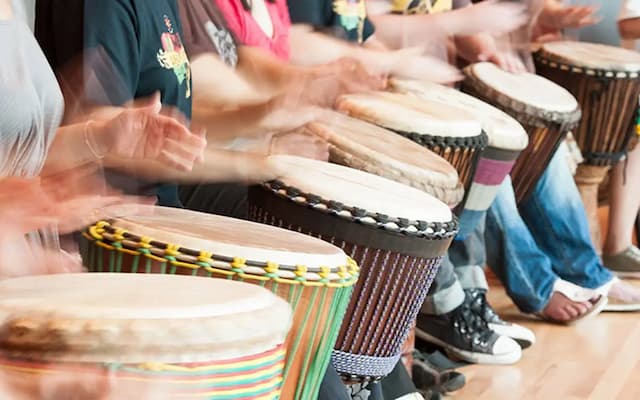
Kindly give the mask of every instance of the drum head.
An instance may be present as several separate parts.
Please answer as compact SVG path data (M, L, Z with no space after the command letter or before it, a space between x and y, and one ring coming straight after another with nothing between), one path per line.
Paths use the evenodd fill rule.
M40 360L141 363L146 362L190 362L223 359L267 351L283 343L290 325L291 311L287 303L259 286L228 280L154 274L61 274L12 279L0 281L0 347L9 354L30 355Z
M337 247L318 239L295 232L262 224L187 210L161 207L150 207L144 214L133 217L129 216L116 219L110 224L117 229L123 229L138 236L149 237L161 242L174 244L191 250L208 252L218 256L243 259L262 263L271 262L286 266L302 265L315 269L325 266L336 268L347 265L347 256Z
M618 47L592 43L569 41L561 41L557 42L546 43L542 47L542 56L548 59L559 63L582 68L618 72L636 73L640 72L640 53Z
M447 205L422 191L381 177L357 170L334 164L290 156L272 156L273 162L279 166L281 171L287 171L279 180L287 186L296 188L303 193L318 196L327 201L339 202L349 207L354 207L365 210L370 213L381 214L396 218L405 218L411 221L418 221L448 223L452 221L452 214Z
M492 63L485 62L472 65L466 68L465 72L471 81L475 81L491 89L493 93L485 93L488 98L496 97L496 102L501 103L510 102L509 106L514 107L515 102L532 107L539 110L550 112L571 114L579 110L578 103L574 96L562 87L543 77L529 73L514 74L506 71ZM505 96L509 99L501 101L500 96Z
M424 99L433 100L444 103L452 103L470 113L482 121L483 129L488 134L489 146L501 149L516 151L521 151L525 149L528 143L528 135L520 123L502 111L480 100L452 88L429 82L404 80L393 78L390 83L394 91L417 96Z
M308 130L324 139L333 147L337 163L378 175L423 190L453 207L462 200L463 190L456 170L446 160L422 146L391 131L336 112L326 112L319 120L308 125Z
M338 102L338 109L343 112L356 118L364 120L396 131L446 137L471 137L480 136L482 132L481 124L475 117L459 107L437 101L416 98L396 93L378 92L367 94L354 94L342 96Z

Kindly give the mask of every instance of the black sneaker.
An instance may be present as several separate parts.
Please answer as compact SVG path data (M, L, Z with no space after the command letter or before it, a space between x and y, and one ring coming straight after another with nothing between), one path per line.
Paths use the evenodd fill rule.
M534 344L536 340L535 334L529 329L520 325L502 320L499 316L486 300L486 291L481 289L466 289L466 294L471 300L471 306L474 312L482 317L489 327L492 330L498 334L509 337L516 341L522 349L526 349Z
M416 387L426 399L432 398L435 393L444 395L462 389L466 382L465 376L461 373L454 370L452 366L452 362L438 352L431 354L425 354L416 350L413 355L412 376L413 381ZM443 368L431 361L435 357L439 357L446 360L450 364Z
M448 355L471 363L488 364L513 364L521 358L521 348L514 340L506 336L499 335L490 329L485 321L471 309L471 298L467 296L463 304L449 313L437 316L435 315L419 314L417 321L416 337L444 348Z

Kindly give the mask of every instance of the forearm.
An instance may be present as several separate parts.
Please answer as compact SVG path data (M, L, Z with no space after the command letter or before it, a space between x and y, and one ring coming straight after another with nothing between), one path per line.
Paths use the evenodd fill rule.
M382 41L392 48L397 49L401 48L425 45L428 41L448 36L452 34L457 34L460 29L457 25L459 20L455 16L457 11L450 11L452 12L420 15L385 14L369 16L376 28L376 36Z
M631 19L626 19L618 21L618 26L621 37L628 40L634 40L640 38L640 18L633 18Z
M99 161L100 157L105 154L108 148L108 138L101 134L102 122L94 122L78 123L61 127L57 130L55 139L49 149L43 170L44 175L58 172Z
M166 167L160 163L152 162L139 163L134 160L109 160L108 164L114 164L118 170L150 181L169 182L174 182L182 184L232 182L257 183L277 178L278 173L267 157L253 153L209 148L205 152L204 161L198 164L189 172L183 172Z
M265 92L270 95L274 95L284 91L290 82L304 77L304 73L303 68L289 64L283 61L261 49L248 46L241 46L239 49L239 57L238 72L255 87Z
M298 65L310 66L330 63L342 58L348 57L359 61L364 65L380 73L388 73L391 68L392 62L387 52L372 50L333 38L325 34L307 30L302 27L297 27L292 31L291 40L291 62Z
M195 125L205 128L207 132L207 140L213 142L225 141L240 137L245 138L259 137L265 134L265 127L262 125L272 108L269 102L248 105L228 110L218 110L205 104L194 104L193 113L193 121Z
M480 56L484 53L493 53L496 46L494 39L488 34L482 33L480 34L465 36L459 36L454 38L457 54L463 59L469 62L475 62L480 61Z

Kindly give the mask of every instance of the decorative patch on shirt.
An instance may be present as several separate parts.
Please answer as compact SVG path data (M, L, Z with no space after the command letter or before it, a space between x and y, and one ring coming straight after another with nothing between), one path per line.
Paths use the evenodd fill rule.
M392 0L392 12L406 14L426 14L446 11L450 11L453 7L452 0Z
M161 35L162 50L161 48L157 55L158 61L162 67L173 71L177 78L179 84L181 85L186 82L186 91L185 98L191 98L191 72L189 60L179 34L175 32L171 21L169 17L164 14L164 22L168 31Z
M365 21L367 16L365 0L334 0L333 7L334 11L339 17L341 26L347 31L357 30L357 38L359 43L362 43L364 39L364 33Z
M238 54L236 45L230 33L225 29L218 28L213 21L210 20L205 23L205 28L218 53L224 62L229 66L236 68L238 61Z

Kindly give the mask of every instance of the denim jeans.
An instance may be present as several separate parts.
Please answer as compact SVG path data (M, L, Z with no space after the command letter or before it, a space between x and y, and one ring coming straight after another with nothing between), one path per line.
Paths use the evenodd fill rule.
M608 282L614 277L600 262L591 241L586 213L578 191L565 159L566 148L561 146L538 182L532 195L517 208L510 178L503 183L494 202L488 211L486 223L486 244L488 263L504 284L508 293L520 310L528 313L541 311L550 299L554 282L560 278L586 288L597 288Z
M464 289L489 289L483 269L486 263L485 236L485 212L473 223L477 224L471 233L463 240L456 239L452 243L442 263L430 290L429 294L422 307L421 312L428 314L442 315L456 309L465 299Z

